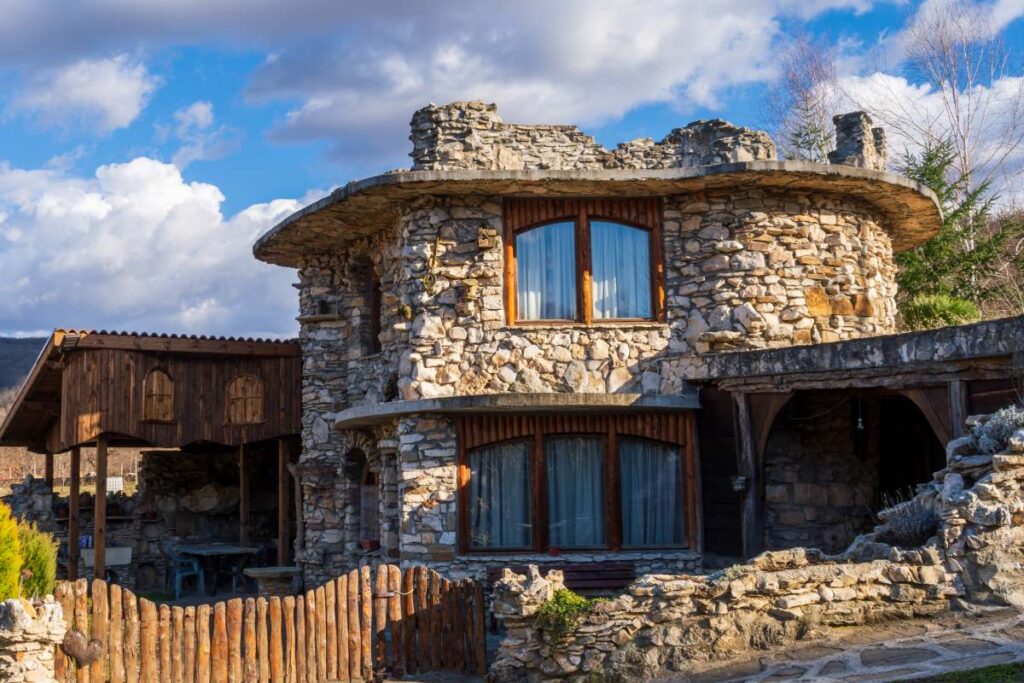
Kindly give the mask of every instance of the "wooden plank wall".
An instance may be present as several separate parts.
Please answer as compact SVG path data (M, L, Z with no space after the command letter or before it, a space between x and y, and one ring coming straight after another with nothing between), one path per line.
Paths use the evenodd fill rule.
M63 398L59 450L94 440L100 432L135 437L155 447L176 447L200 441L235 445L299 433L301 429L301 370L299 356L221 356L167 353L113 349L84 349L69 356L63 376ZM238 376L253 376L263 381L265 402L260 423L240 426L226 424L226 386ZM150 371L158 368L164 370L173 382L173 421L147 421L143 419L143 380Z
M484 596L481 582L468 579L452 581L423 566L404 569L384 564L362 567L298 596L240 598L188 607L160 605L136 597L131 591L100 580L58 583L56 593L67 621L89 638L97 638L103 643L101 658L82 667L56 647L56 678L63 683L157 683L285 682L366 681L379 677L396 678L440 669L479 675L486 674Z

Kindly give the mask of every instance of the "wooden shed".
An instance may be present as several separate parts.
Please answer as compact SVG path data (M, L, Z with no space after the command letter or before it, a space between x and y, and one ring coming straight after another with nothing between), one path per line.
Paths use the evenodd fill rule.
M292 341L166 335L57 329L48 339L0 428L0 445L25 447L46 457L46 479L53 484L53 454L71 452L71 491L68 548L72 573L77 569L80 448L95 445L97 454L97 479L95 501L95 575L102 578L104 571L107 448L111 446L158 448L186 448L213 445L238 449L240 481L240 542L247 542L248 524L246 445L276 441L278 456L278 563L288 564L289 450L301 431L301 373L300 346Z

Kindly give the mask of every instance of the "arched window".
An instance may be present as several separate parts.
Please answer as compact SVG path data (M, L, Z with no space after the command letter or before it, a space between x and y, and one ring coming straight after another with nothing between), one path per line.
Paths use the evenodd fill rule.
M261 423L264 419L264 381L253 375L247 374L236 377L229 382L226 388L226 423L230 425L240 425Z
M651 198L609 201L589 200L511 200L506 206L506 239L509 247L506 264L506 287L515 294L509 298L509 321L576 321L588 324L594 321L621 320L632 321L660 319L662 306L661 221L660 204Z
M366 457L362 450L355 448L349 452L346 458L347 464L346 468L347 476L352 484L354 512L358 515L358 539L360 543L367 542L371 545L380 541L379 505L380 496L379 487L379 475L370 468Z
M174 382L166 371L157 368L149 371L143 381L143 404L142 417L143 421L162 422L174 422Z

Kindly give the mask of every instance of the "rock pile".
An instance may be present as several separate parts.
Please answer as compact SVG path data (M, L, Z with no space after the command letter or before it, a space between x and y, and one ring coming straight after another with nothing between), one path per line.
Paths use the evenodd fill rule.
M17 599L8 600L0 603L0 680L10 683L44 683L56 680L54 670L54 660L55 646L63 640L66 629L61 608L50 595L43 600L32 603Z

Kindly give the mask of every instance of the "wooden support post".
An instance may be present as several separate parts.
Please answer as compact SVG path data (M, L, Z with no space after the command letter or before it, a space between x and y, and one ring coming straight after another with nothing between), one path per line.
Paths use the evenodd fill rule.
M968 401L967 382L963 380L953 380L948 383L950 420L952 434L953 438L959 438L967 434L965 423L968 411Z
M93 577L101 580L105 578L106 519L107 449L107 437L101 434L96 441L96 483L94 515L94 568Z
M289 450L286 438L278 438L278 461L277 465L278 489L278 543L277 562L279 566L287 566L290 562L290 549L289 499L289 474L288 470Z
M54 454L51 452L45 452L44 475L44 479L48 487L53 488L54 476Z
M250 486L249 465L245 451L245 447L243 443L238 450L239 472L239 490L240 494L239 503L240 527L239 541L242 546L248 546L250 538L250 525L251 521L250 512Z
M752 557L763 550L763 505L761 491L760 470L748 396L743 393L735 393L738 457L738 474L746 479L746 487L742 507L743 552L746 559Z
M69 581L77 580L77 575L80 552L79 508L80 504L80 466L81 456L80 447L76 446L71 449L70 461L71 479L70 486L68 520L68 554L69 560L67 576Z
M302 499L301 478L297 463L289 463L288 469L292 477L294 492L293 498L295 509L296 531L296 552L300 557L304 550L304 527L303 520Z

